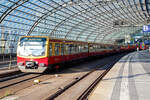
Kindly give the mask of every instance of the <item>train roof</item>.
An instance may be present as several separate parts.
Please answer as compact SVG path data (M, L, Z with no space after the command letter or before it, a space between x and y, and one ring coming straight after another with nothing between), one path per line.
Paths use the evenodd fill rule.
M47 38L51 41L56 42L64 42L69 43L70 42L75 43L73 42L80 43L86 43L84 44L88 43L94 45L92 44L97 44L98 46L98 44L110 46L110 45L114 45L116 44L109 44L99 43L91 42L79 41L66 39L61 39L60 37L60 39L47 36L23 36L20 38L25 37L40 37ZM119 45L115 45L117 46L119 46Z

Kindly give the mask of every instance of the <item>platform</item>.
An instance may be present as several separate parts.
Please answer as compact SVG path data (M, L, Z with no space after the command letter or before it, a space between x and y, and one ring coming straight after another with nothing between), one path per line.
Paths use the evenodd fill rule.
M89 97L88 100L150 100L150 61L150 53L147 51L141 51L137 52L134 52L129 54L125 56L120 60L116 63L110 71L97 86Z

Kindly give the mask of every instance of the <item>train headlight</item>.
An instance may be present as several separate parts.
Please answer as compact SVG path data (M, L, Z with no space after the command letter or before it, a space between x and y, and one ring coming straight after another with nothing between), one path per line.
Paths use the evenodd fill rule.
M40 63L39 66L40 67L44 67L46 65L44 63Z
M19 62L18 64L19 66L23 66L25 64L23 62Z

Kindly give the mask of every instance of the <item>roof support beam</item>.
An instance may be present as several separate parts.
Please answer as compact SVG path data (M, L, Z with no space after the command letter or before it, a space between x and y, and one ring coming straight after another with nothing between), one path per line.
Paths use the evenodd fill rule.
M30 0L20 0L16 2L5 11L0 17L0 23L2 23L2 22L5 18L5 17L11 13L11 12L25 3L29 1Z

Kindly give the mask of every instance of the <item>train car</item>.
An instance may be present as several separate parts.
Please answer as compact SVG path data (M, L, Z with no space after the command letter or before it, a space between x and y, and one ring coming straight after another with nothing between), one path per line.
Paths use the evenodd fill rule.
M75 61L77 60L95 56L106 55L114 53L119 53L120 51L120 46L107 44L91 43L86 42L69 40L59 39L53 39L47 36L24 36L19 39L17 51L17 64L19 69L23 72L44 73L43 72L47 69L59 68L62 64L63 64L67 62Z
M136 49L136 45L122 45L120 48L120 52L129 52L137 50Z
M19 69L23 72L40 72L38 73L45 71L47 69L48 63L49 48L48 50L49 46L50 48L49 42L49 38L47 37L37 37L23 36L25 37L21 37L18 43L17 52L17 64Z
M87 42L73 41L69 40L53 39L48 38L50 37L42 36L24 36L22 37L21 37L18 43L17 54L17 64L19 69L23 72L33 72L40 73L44 72L48 67L50 69L55 68L59 68L62 63L71 61L88 57L88 44Z

